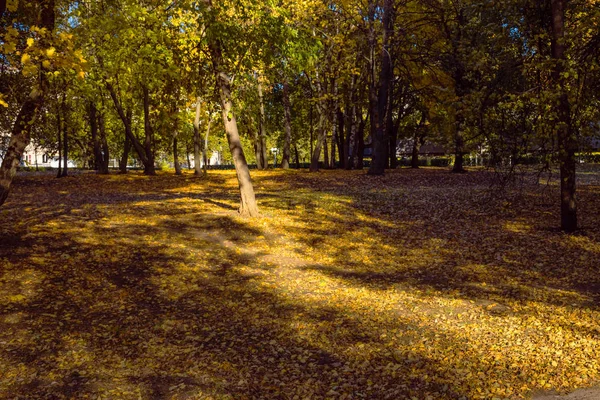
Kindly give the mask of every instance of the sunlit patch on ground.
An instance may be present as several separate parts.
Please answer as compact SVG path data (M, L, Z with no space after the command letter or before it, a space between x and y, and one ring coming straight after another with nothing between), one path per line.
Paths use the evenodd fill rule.
M212 171L208 177L161 175L149 178L137 174L102 176L84 174L61 181L48 176L19 177L9 200L0 210L0 398L242 399L247 398L505 399L526 397L539 388L565 391L600 381L600 314L597 303L600 290L600 190L593 173L587 170L587 185L580 185L582 233L569 237L555 229L558 223L557 187L526 182L502 193L488 191L494 175L483 171L457 176L440 169L394 171L383 177L369 177L359 171L326 171L316 174L294 171L252 172L262 218L248 220L237 216L237 185L233 171Z

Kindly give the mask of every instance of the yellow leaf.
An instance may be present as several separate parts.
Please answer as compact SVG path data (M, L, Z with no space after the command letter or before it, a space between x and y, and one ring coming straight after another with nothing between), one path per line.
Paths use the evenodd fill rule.
M33 45L34 43L34 39L32 38L28 38L26 42L28 47L34 46Z
M85 75L85 72L83 71L79 71L78 76L79 79L84 79Z
M54 47L50 47L50 48L46 50L46 53L48 57L52 57L55 53L55 49Z
M46 60L45 59L42 63L43 67L47 69L48 69L52 66L51 65L50 61Z
M21 63L26 64L30 59L30 58L29 54L26 53L22 55L21 59Z
M8 0L6 3L6 8L9 12L13 12L17 11L18 5L18 0Z

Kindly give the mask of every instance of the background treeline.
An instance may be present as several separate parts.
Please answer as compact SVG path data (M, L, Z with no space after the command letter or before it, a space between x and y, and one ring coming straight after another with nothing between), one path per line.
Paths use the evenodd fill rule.
M505 166L527 161L561 169L562 228L568 231L576 230L575 170L578 157L591 150L592 138L599 133L600 45L600 3L594 0L511 0L507 1L441 0L296 1L280 0L153 0L19 1L1 2L0 117L3 162L0 172L0 204L4 202L23 151L29 142L64 160L59 175L67 175L66 159L77 160L79 164L108 174L109 160L118 160L122 173L133 160L150 176L161 163L172 163L179 174L183 166L194 165L197 175L214 150L236 167L240 181L242 214L257 214L247 163L262 169L276 164L284 168L305 163L315 172L319 167L357 169L365 167L364 154L369 156L368 173L378 175L398 166L397 150L406 154L412 166L417 167L420 146L431 142L451 152L453 172L463 172L466 159L476 155L489 166Z

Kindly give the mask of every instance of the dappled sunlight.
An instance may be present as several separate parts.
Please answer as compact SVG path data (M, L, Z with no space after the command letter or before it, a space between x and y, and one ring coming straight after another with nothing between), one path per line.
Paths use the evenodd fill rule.
M262 217L254 219L238 217L235 174L227 170L204 177L160 175L156 177L82 175L57 185L52 178L32 177L15 186L15 194L2 210L0 253L2 288L0 303L3 310L0 361L3 366L0 397L21 391L36 397L188 398L329 397L475 399L524 397L537 388L563 390L591 384L600 378L600 312L597 306L598 265L592 263L598 252L598 230L588 226L585 236L567 236L544 228L553 224L553 213L474 201L482 192L485 175L451 176L438 170L399 171L373 182L354 171L325 172L315 176L295 171L264 171L255 175ZM472 220L473 213L486 216L484 220Z

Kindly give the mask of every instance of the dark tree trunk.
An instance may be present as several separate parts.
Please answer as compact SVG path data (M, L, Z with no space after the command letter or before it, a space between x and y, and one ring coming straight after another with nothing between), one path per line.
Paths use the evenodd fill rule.
M66 107L64 108L65 113L63 116L63 153L63 167L61 177L66 177L68 174L68 153L69 149L68 142L68 132L69 128L67 116Z
M420 147L419 142L418 135L415 131L415 134L413 138L412 154L411 161L411 168L415 169L419 168L419 155Z
M325 137L323 143L324 164L324 168L327 169L331 168L330 167L329 158L329 150L327 134L325 132Z
M366 120L361 117L361 121L360 121L357 133L357 137L358 141L356 148L357 148L356 153L356 162L355 169L364 169L364 149L365 151L364 135L366 124Z
M291 156L290 152L291 142L291 107L289 95L289 86L286 80L283 85L283 94L284 116L284 123L285 135L283 153L281 164L282 169L288 169Z
M348 132L344 133L345 119L345 113L341 109L338 103L337 114L337 121L338 125L337 134L337 139L338 159L340 164L340 168L345 168L345 165L348 153L345 145L346 141L345 139L345 135L348 135Z
M201 100L198 96L196 103L195 117L193 125L194 129L194 175L200 175L202 171L201 163L201 154L200 156L201 148L201 140L199 128L200 123L201 105Z
M300 169L300 164L299 153L298 149L297 144L294 144L295 155L295 159L296 169Z
M175 173L177 175L181 175L182 173L181 167L179 162L178 143L177 133L175 133L173 139L173 154Z
M154 159L148 159L145 147L143 147L138 138L134 135L131 122L132 118L132 113L131 108L126 114L117 96L116 92L110 83L106 83L106 86L112 99L118 114L124 126L126 136L129 141L129 146L133 146L137 155L144 166L145 171L148 170L154 170ZM120 168L122 173L124 171Z
M119 163L119 171L122 175L127 173L127 167L130 149L131 149L131 142L128 136L126 136L125 139L124 144L124 148L122 156Z
M552 57L555 62L552 78L554 84L559 90L560 95L556 111L558 118L558 123L556 127L559 153L561 189L561 229L566 232L575 232L578 226L577 217L576 190L576 159L575 155L578 147L577 139L571 127L570 114L570 103L565 89L566 83L563 74L566 60L565 32L565 6L566 0L552 0Z
M142 86L143 94L144 120L144 150L146 157L147 162L143 163L144 165L144 174L149 175L155 175L154 155L152 146L153 138L153 131L150 119L150 102L148 86Z
M62 148L63 150L62 142L62 138L63 124L64 124L62 116L62 110L57 98L57 106L56 110L57 122L57 127L58 149L58 165L56 178L60 178L62 175Z
M454 173L465 173L464 165L463 161L464 157L464 141L461 130L462 128L462 123L457 121L456 125L455 140L455 158L454 165L452 171Z
M102 113L98 113L98 125L100 134L101 148L101 153L102 157L101 160L99 173L104 174L109 174L109 160L110 160L108 144L107 140L105 122Z
M100 139L98 133L97 114L97 110L93 102L90 102L89 109L89 120L91 132L93 149L93 169L98 172L101 170L102 159Z
M233 106L231 98L231 79L223 72L224 64L221 44L218 38L214 38L208 42L213 64L217 86L219 90L221 106L222 117L238 180L240 192L240 203L239 214L247 216L258 216L258 209L252 184L248 166L244 155L238 131L236 119L233 110ZM211 5L210 0L207 0L208 4Z
M369 175L384 175L387 159L389 143L387 139L386 122L386 113L391 111L389 105L389 88L391 83L392 71L392 66L390 54L390 43L393 30L393 24L394 0L384 0L383 21L384 30L383 39L383 46L380 57L381 63L378 86L375 77L375 68L374 63L371 68L370 96L371 118L372 158L371 165L368 172ZM371 47L374 60L376 42L374 28L371 28ZM375 3L371 4L370 18L374 18L375 9Z

